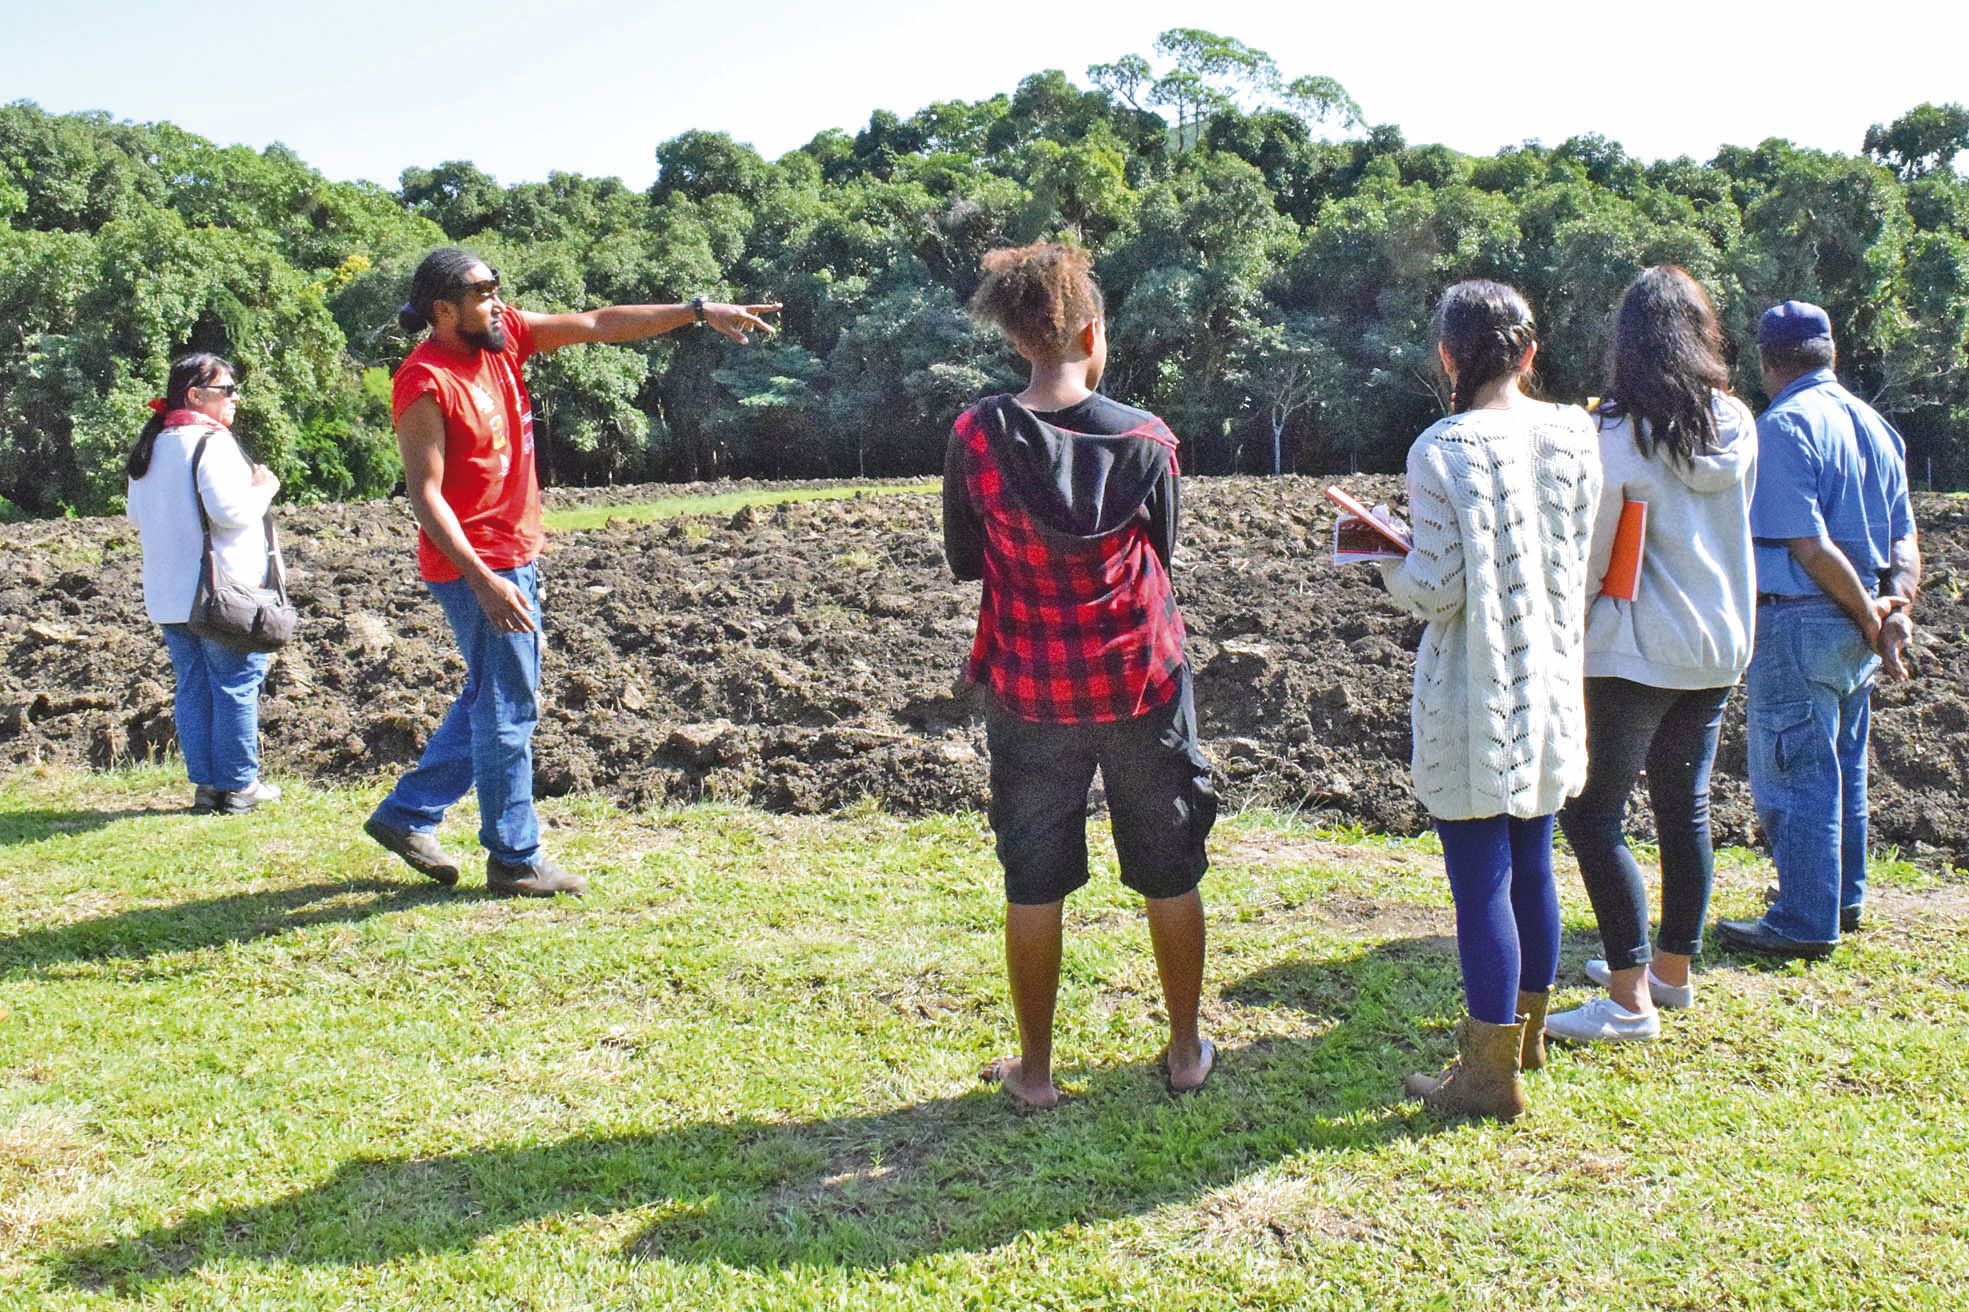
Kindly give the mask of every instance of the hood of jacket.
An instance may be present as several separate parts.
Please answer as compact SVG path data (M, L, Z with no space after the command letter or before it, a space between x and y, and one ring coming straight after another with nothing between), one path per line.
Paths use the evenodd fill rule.
M1010 496L1043 528L1070 538L1091 539L1110 535L1132 523L1170 464L1171 447L1139 430L1114 435L1076 432L1048 422L1007 394L980 403L979 417Z

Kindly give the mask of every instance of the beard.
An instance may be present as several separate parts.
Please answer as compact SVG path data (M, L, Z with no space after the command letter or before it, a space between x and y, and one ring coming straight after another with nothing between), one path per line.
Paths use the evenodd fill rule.
M481 350L495 353L505 351L507 344L507 340L502 323L496 322L489 329L481 331L461 331L460 336L465 342Z

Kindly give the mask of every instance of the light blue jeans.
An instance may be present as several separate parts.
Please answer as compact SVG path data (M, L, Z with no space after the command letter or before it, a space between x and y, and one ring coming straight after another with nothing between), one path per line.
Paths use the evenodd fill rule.
M539 825L533 804L531 739L537 722L541 651L540 632L503 633L492 625L467 583L459 581L426 584L446 615L467 666L465 685L426 747L418 766L404 776L376 810L376 818L393 828L427 833L436 829L450 807L476 786L481 813L480 838L489 855L508 865L532 865L539 859ZM537 569L533 564L495 572L514 583L525 596L536 627L540 622Z
M160 626L176 676L174 715L177 738L192 784L228 792L248 787L259 778L258 698L271 659L267 653L244 653L198 636L182 623Z
M1838 940L1841 909L1859 909L1864 898L1867 812L1866 765L1870 695L1879 662L1853 621L1828 597L1758 606L1755 652L1746 675L1749 769L1753 799L1778 871L1779 896L1763 917L1770 930L1801 943L1829 943Z

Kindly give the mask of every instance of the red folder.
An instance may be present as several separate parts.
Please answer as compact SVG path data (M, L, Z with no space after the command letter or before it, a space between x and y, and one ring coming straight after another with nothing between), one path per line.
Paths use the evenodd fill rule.
M1646 528L1646 502L1631 499L1624 501L1615 534L1607 569L1600 586L1601 595L1617 599L1633 601L1638 590L1643 560Z
M1345 491L1330 485L1325 492L1326 497L1351 517L1360 521L1385 545L1403 555L1414 548L1409 536L1380 518Z

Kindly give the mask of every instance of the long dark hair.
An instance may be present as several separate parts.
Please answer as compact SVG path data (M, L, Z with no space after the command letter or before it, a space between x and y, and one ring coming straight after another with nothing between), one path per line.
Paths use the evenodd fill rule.
M444 247L433 250L425 256L414 272L408 301L398 311L399 324L406 333L418 333L431 326L436 301L455 299L466 284L468 272L482 261L470 251L456 247Z
M1718 437L1712 394L1727 388L1729 373L1723 358L1723 334L1708 297L1701 285L1678 265L1657 265L1644 270L1630 283L1614 313L1606 359L1606 394L1599 411L1602 421L1630 417L1637 449L1647 458L1661 445L1673 460L1685 466L1697 455L1714 450Z
M1515 372L1526 351L1537 341L1534 317L1524 297L1514 288L1492 280L1476 279L1456 283L1444 293L1435 311L1433 337L1445 348L1456 371L1452 395L1452 414L1466 411L1477 394L1493 380Z
M126 462L126 474L132 480L144 478L149 468L156 438L164 427L166 416L172 411L188 408L188 391L208 384L222 372L237 377L236 372L227 360L215 354L199 352L179 357L170 368L163 405L143 426Z

